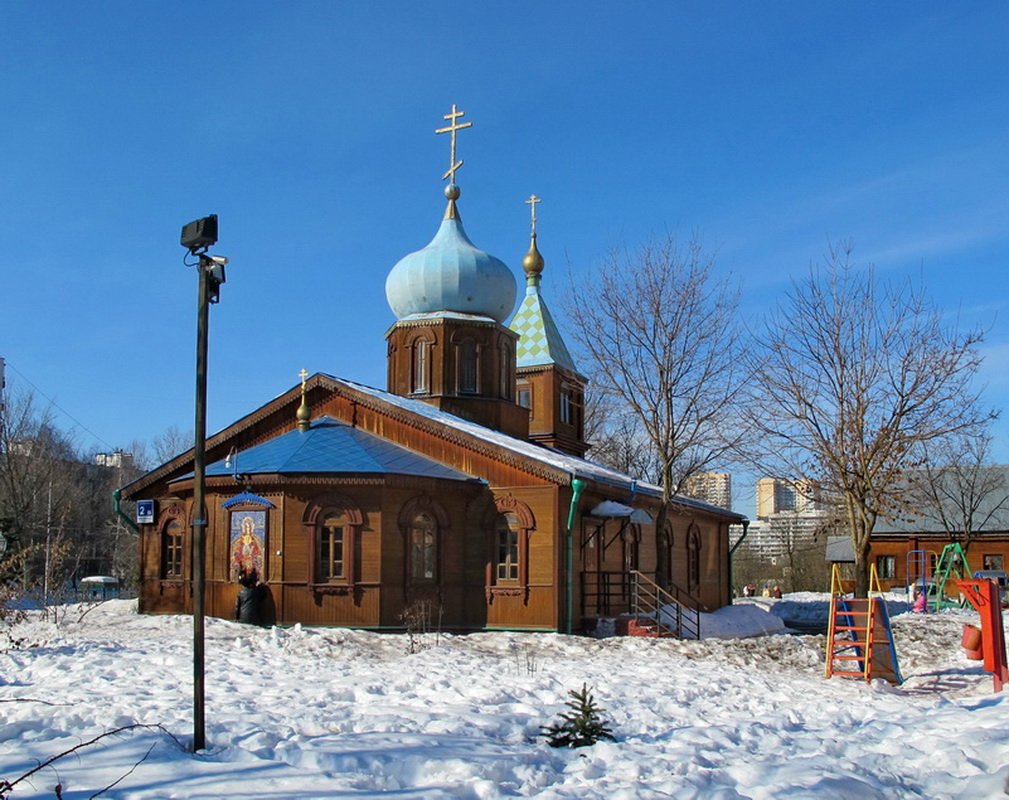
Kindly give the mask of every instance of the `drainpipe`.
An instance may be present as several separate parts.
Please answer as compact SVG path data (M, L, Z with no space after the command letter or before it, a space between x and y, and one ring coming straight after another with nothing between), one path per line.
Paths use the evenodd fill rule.
M730 549L729 553L728 566L729 589L730 599L732 595L733 581L732 571L733 559L733 555L745 539L747 535L750 522L747 518L742 521L743 533L734 545Z
M125 522L128 527L133 530L134 533L139 533L139 527L135 522L122 512L120 504L120 497L121 489L115 489L112 494L114 512L121 520Z
M573 567L574 563L573 546L573 537L572 532L576 510L581 496L586 486L586 482L578 478L571 478L572 494L565 535L566 563L566 610L565 631L568 635L572 633L573 608Z

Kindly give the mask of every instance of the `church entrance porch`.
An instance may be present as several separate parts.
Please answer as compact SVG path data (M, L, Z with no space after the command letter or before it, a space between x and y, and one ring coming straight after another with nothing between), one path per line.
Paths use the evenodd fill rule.
M637 570L615 571L581 572L582 598L581 615L583 631L597 636L622 635L700 639L700 601L672 584L665 589L656 582L654 573L644 573Z

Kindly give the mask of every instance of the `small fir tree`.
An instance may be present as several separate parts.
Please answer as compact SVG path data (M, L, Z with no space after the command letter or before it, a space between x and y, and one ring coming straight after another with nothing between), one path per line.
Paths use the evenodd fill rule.
M592 745L603 739L613 741L614 737L607 723L602 720L602 710L596 705L593 696L584 682L580 691L570 691L571 699L566 704L570 711L561 713L559 722L542 729L542 735L546 736L550 746L575 748Z

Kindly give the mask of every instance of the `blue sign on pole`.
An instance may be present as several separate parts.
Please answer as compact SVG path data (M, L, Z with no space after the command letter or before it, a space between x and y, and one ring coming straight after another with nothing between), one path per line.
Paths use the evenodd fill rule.
M138 500L136 507L137 524L150 524L154 522L154 510L155 500Z

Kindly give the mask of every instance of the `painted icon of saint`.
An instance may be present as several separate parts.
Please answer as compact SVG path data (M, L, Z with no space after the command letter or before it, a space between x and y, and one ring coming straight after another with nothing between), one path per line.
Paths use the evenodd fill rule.
M264 552L263 531L265 520L260 520L258 525L254 515L263 512L249 512L240 516L240 520L232 519L231 554L231 564L232 578L236 579L244 573L256 572L259 576L263 576L263 556Z

